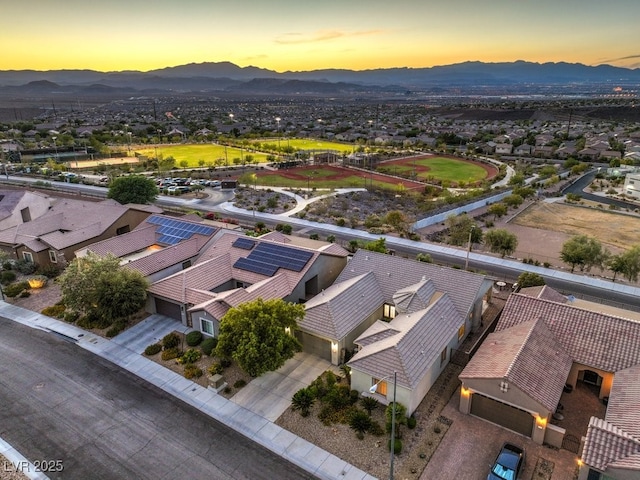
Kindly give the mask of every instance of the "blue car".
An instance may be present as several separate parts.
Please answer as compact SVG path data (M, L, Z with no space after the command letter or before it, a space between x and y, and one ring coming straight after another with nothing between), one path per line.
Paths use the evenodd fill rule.
M502 447L494 463L486 480L516 480L519 476L524 465L525 459L525 454L523 449L510 443L505 443Z

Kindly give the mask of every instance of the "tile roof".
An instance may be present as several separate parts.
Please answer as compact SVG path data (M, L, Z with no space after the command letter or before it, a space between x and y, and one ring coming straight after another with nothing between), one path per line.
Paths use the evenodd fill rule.
M436 292L435 286L431 280L423 279L418 283L399 290L393 295L393 300L398 312L404 313L421 310L427 307L431 302L432 297Z
M414 389L427 372L439 358L442 350L457 333L458 329L464 322L464 318L458 312L449 295L445 294L429 307L420 311L399 315L390 322L390 327L398 333L362 347L347 364L353 368L366 373L376 378L383 378L391 372L397 372L397 384ZM379 332L379 325L374 328Z
M595 417L591 417L582 454L582 461L587 465L592 466L602 471L606 471L609 467L625 469L636 471L640 469L640 440L628 434L621 429L607 421Z
M373 314L382 304L381 300L382 294L375 277L371 272L334 284L308 301L305 305L306 315L299 325L301 329L328 339L339 340L355 329L365 319Z
M575 307L569 304L561 304L519 294L513 294L508 298L495 331L504 330L520 323L539 318L543 319L558 341L575 362L610 372L615 372L635 365L640 364L640 342L636 339L640 338L640 322Z
M86 249L100 256L104 256L111 254L118 258L140 251L150 246L155 244L156 238L156 226L143 223L130 232L98 242L91 244Z
M392 303L393 295L399 290L416 284L425 279L431 280L438 292L447 292L460 314L466 317L470 311L476 299L482 296L490 287L490 282L486 282L484 276L462 270L444 267L415 260L359 249L352 258L335 281L340 282L370 272L374 273L382 290L385 303Z
M616 372L614 377L606 412L606 420L614 424L640 440L640 364L636 366Z
M547 300L559 303L568 303L568 299L557 291L546 285L541 286L536 286L532 287L522 288L518 293L528 296Z
M514 385L549 411L555 411L561 396L563 388L572 366L572 359L564 350L542 319L536 319L518 324L510 328L490 334L458 377L463 381L470 379L503 379Z
M209 238L204 236L195 234L192 238L184 240L174 245L155 251L151 254L129 261L123 265L127 268L137 270L145 276L147 276L196 257L201 248L205 245Z
M35 251L46 250L50 246L56 249L62 249L73 246L97 236L104 232L130 209L126 206L121 205L116 202L108 201L95 202L62 198L55 200L47 213L36 219L5 230L0 233L0 242L15 244L23 244Z

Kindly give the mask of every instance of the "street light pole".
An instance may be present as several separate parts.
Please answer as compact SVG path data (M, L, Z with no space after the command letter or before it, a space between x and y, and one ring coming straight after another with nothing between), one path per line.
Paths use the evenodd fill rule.
M469 258L471 249L472 234L476 226L472 225L469 232L468 245L466 256L465 265L465 271L468 271Z
M392 416L391 423L390 455L390 465L389 480L394 480L394 469L395 447L395 435L396 413L396 402L397 380L397 373L398 372L394 371L393 376L394 381L393 390ZM377 388L380 383L391 376L390 375L383 378L376 383L369 389L369 393L376 393Z

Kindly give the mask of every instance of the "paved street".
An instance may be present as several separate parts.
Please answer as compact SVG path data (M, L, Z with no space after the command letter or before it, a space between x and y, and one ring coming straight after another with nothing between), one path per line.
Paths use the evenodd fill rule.
M239 434L139 378L53 334L31 329L0 318L0 435L30 460L61 460L65 469L62 473L48 472L50 478L78 479L169 478L210 479L287 479L314 478L305 472Z

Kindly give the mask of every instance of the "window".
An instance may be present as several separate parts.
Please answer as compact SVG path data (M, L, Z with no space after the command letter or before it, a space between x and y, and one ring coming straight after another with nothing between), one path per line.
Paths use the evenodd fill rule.
M131 226L127 225L125 226L124 226L117 228L116 233L116 235L121 235L130 232L130 227Z
M188 260L182 263L182 268L183 270L188 268L192 266L191 260Z
M49 258L52 263L57 263L57 259L56 252L51 250L49 252Z
M447 350L449 350L445 347L441 353L440 360L441 360L440 364L441 366L446 362L447 358Z
M202 333L212 336L214 335L214 331L213 322L204 318L200 318L200 325Z
M391 319L395 318L396 314L396 309L394 305L384 304L383 315L384 319Z
M376 392L374 393L384 396L388 395L387 394L387 382L385 381L381 381L373 377L372 382L372 386L377 384L376 388Z
M31 252L26 252L26 251L22 253L23 259L31 263L34 263L33 256Z
M459 328L458 333L458 340L460 340L464 337L465 331L465 326L464 324Z
M504 381L501 381L500 384L500 391L503 393L507 393L509 389L509 385L508 382Z

